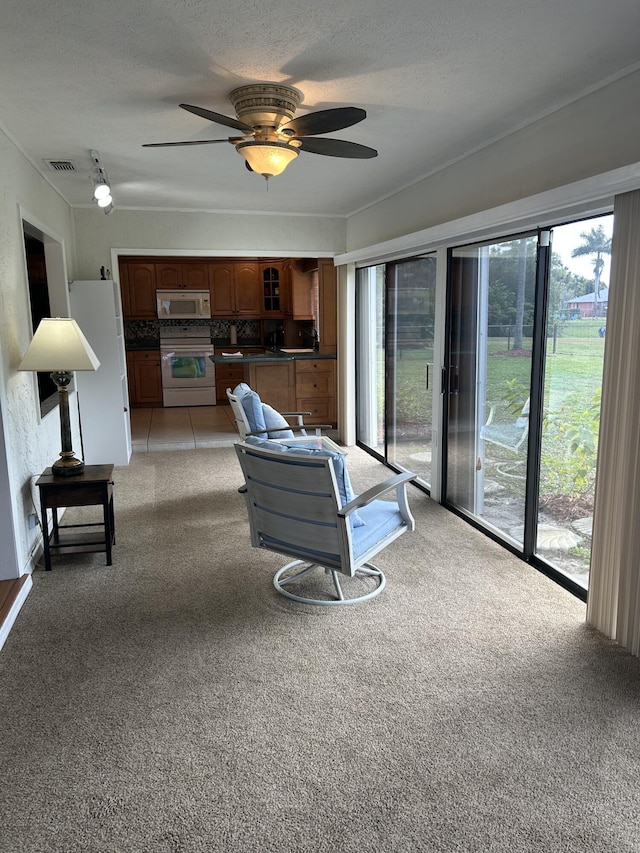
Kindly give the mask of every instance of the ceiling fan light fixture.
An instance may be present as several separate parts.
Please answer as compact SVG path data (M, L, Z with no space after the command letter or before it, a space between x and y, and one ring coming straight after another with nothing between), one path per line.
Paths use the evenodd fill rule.
M252 171L262 175L267 179L282 173L285 169L298 155L299 151L295 145L284 142L249 141L236 144L236 149L246 160Z

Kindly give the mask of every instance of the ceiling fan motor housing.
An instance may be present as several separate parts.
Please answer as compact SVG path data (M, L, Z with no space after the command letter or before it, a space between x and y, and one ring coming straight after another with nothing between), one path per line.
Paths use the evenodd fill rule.
M278 84L252 84L237 88L230 93L229 97L239 119L252 127L278 127L284 123L292 120L302 97L302 93L291 87Z

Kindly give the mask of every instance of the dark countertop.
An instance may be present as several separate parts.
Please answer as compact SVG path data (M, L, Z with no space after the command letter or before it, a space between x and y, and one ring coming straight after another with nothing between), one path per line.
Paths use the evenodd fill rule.
M218 351L210 358L214 364L261 363L273 363L300 360L336 359L336 355L326 355L311 351L312 352L287 353L280 350L244 353L242 356L232 357L225 357L220 352L235 352L235 348L229 347Z

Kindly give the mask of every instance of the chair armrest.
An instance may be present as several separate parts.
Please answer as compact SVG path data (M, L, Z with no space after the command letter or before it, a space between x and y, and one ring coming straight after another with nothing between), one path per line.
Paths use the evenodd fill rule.
M405 472L396 475L372 487L356 497L351 501L338 510L338 516L342 517L346 517L356 510L365 506L389 491L396 490L406 486L407 483L415 480L417 475L411 472Z
M292 416L311 416L312 412L308 412L304 411L306 412L281 412L279 413L285 417Z
M287 431L300 432L300 431L304 432L309 429L324 428L330 429L330 426L320 425L317 427L314 425L287 425L289 426L275 428L273 427L266 429L247 432L247 436L264 436L270 433L282 432Z

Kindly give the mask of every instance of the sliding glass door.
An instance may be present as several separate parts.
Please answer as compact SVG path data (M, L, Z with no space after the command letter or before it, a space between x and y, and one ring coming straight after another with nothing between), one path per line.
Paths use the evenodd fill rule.
M528 234L505 242L458 247L450 253L449 322L447 369L445 373L448 417L445 500L453 506L482 520L519 545L523 546L526 488L526 465L529 440L529 413L531 390L533 305L536 277L536 234Z
M431 482L432 448L432 400L434 373L433 345L435 316L436 259L433 255L361 269L357 278L358 356L358 440L397 468L414 471L427 488Z
M387 440L387 460L398 468L415 472L426 486L431 485L432 445L432 394L434 363L435 286L436 260L435 255L387 265Z
M585 590L588 581L608 295L608 280L613 216L605 216L486 242L459 246L448 250L446 311L436 317L436 255L430 255L359 269L356 284L357 336L357 442L397 469L413 470L427 490L436 482L440 500L534 563L543 564L567 579L567 585ZM434 355L434 329L446 329L443 361ZM433 423L434 399L442 415Z

